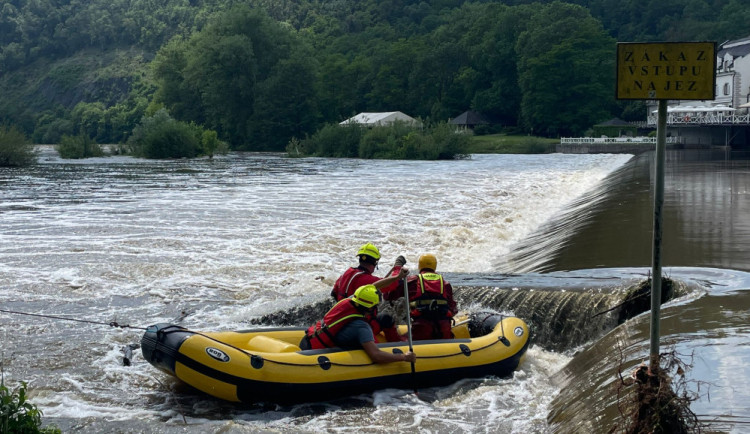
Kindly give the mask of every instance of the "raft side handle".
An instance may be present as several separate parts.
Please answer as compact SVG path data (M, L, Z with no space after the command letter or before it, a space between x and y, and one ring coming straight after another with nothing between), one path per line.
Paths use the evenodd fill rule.
M318 363L320 367L324 370L327 370L331 368L331 361L327 358L329 357L322 356L318 357Z
M258 355L251 355L250 360L251 358L251 366L256 369L260 369L262 368L264 364L264 360L262 356Z
M500 320L501 336L497 339L501 342L506 346L509 348L510 344L509 340L505 337L503 320L503 316L504 315L500 314Z

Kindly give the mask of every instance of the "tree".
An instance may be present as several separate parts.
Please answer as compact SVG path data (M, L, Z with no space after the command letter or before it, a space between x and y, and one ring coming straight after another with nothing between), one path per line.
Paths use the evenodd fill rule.
M98 139L104 138L106 131L106 121L105 117L106 109L103 104L99 102L91 103L79 102L73 109L71 113L71 118L72 122L76 127L78 134L89 138L94 137Z
M317 101L323 118L330 121L339 122L350 117L367 107L363 96L369 88L370 82L366 78L373 69L371 59L363 54L357 55L350 62L343 53L335 53L321 59L316 80L319 89Z
M293 54L289 58L280 60L275 66L269 77L257 86L254 111L256 115L250 131L250 137L255 149L276 150L283 149L291 137L302 137L313 131L317 124L319 115L316 102L317 98L314 58L307 50L298 50L298 54Z
M728 39L747 37L748 33L747 23L750 22L750 11L744 1L740 0L730 0L726 6L721 11L719 18L719 27L724 31L722 37Z
M314 120L316 114L314 110L316 63L302 40L288 28L272 20L264 12L244 6L238 6L219 15L204 30L193 35L188 41L174 40L160 51L154 62L154 72L159 85L154 101L162 103L179 119L199 123L215 130L235 148L253 150L282 149L292 135L308 131L312 125L304 111L308 110ZM276 103L281 98L289 104Z
M614 85L614 69L615 47L614 40L606 34L600 23L583 8L558 2L554 2L540 9L531 19L525 31L520 34L516 47L518 58L519 84L522 92L521 117L525 126L535 134L552 137L562 135L579 135L592 125L609 116L608 108L611 102Z
M79 159L93 157L100 157L104 155L104 152L100 145L98 144L85 134L80 134L77 136L72 136L64 135L61 139L60 143L56 148L61 158L68 159Z
M151 64L151 69L157 84L157 88L153 96L153 100L168 107L177 118L190 119L201 123L205 121L200 96L190 88L184 77L187 61L187 44L180 36L171 40L160 49Z
M0 167L26 166L31 164L36 161L36 154L33 147L23 134L14 127L0 126Z
M252 37L245 34L225 34L219 31L203 32L193 39L191 46L186 53L187 63L183 73L186 91L195 93L199 99L198 103L203 116L189 116L183 119L204 123L208 126L215 129L224 136L231 138L232 142L239 144L247 142L249 133L247 122L253 115L256 83L259 65L254 50Z
M132 136L128 139L128 144L133 154L141 157L157 159L172 158L193 158L199 154L203 133L200 128L173 119L165 109L161 109L150 117L144 117L140 124L134 129Z

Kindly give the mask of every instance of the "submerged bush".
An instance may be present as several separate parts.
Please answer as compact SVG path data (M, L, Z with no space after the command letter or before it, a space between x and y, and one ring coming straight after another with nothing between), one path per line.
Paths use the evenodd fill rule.
M287 146L287 153L291 156L310 156L379 159L410 159L429 160L462 158L467 155L470 137L464 134L458 134L453 127L445 123L438 124L430 128L423 129L403 122L396 122L390 125L367 128L355 123L345 125L331 124L327 125L310 137L301 141L294 138Z
M60 144L56 146L56 148L61 158L68 159L77 159L103 156L104 152L100 145L94 142L91 138L84 134L76 136L63 135Z
M27 384L23 381L20 386L13 390L11 390L4 384L4 378L0 380L0 433L61 433L61 430L55 427L49 427L41 428L42 411L37 408L37 406L29 402L26 396Z
M225 154L229 152L229 148L227 143L219 140L217 132L212 130L204 130L202 132L200 146L201 144L202 154L207 156L211 158L216 154Z
M337 158L355 158L359 156L358 151L361 139L365 130L361 125L354 123L345 125L333 124L327 124L310 137L301 141L295 138L290 141L286 149L288 155L293 156L323 156Z
M387 126L376 126L366 130L360 141L359 146L358 157L370 159L414 159L414 150L421 146L421 139L420 134L417 129L403 122L396 122Z
M444 122L438 124L430 130L430 141L433 145L432 154L437 153L436 159L449 159L464 158L468 157L468 150L471 140L471 136L457 131L453 125Z
M144 117L141 122L134 130L128 141L128 145L131 153L137 156L156 159L171 158L191 158L203 155L212 156L216 153L225 153L229 150L225 143L221 142L214 131L205 129L193 123L185 123L172 118L166 110L162 108L149 117Z
M14 127L0 126L0 167L26 166L36 162L36 153L32 144L27 139L24 134Z

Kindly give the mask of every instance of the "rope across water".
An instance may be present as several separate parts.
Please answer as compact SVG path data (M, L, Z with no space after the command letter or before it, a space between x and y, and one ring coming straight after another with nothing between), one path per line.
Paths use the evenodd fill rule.
M136 329L141 330L148 330L144 327L132 326L126 324L122 325L115 321L109 322L109 323L65 317L53 315L38 314L32 313L9 310L4 309L0 309L0 312L21 315L54 319L85 323L99 325L106 325L111 327L124 328Z
M108 323L53 315L39 314L9 310L0 308L0 312L12 314L36 317L53 319L98 325L103 325L111 327L135 329L139 330L148 331L148 328L144 327L132 326L128 324L120 324L116 321L112 321ZM179 327L179 329L170 332L180 331L192 333L206 338L213 341L230 347L248 355L248 357L262 357L248 352L242 349L218 340L202 333ZM263 358L263 360L280 365L295 366L318 366L320 363L298 363L286 362ZM333 362L328 362L332 365L346 367L360 367L372 365L374 363L360 364L344 364ZM427 359L445 358L463 354L463 352L434 356L428 356L416 357ZM475 352L486 349L502 341L499 339L481 348L474 349ZM501 337L504 338L504 331ZM164 333L169 333L169 330Z

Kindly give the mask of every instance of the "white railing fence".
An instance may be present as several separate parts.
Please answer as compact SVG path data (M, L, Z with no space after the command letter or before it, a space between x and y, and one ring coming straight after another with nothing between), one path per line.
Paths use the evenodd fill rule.
M561 144L656 144L656 137L623 137L611 138L607 137L599 138L584 137L576 138L566 138L564 137L559 140ZM677 144L682 143L682 137L666 137L666 143L671 144Z
M704 113L671 113L667 115L667 125L746 125L750 124L750 114L727 114L719 112L708 112ZM646 124L653 127L657 124L657 115L649 115Z

